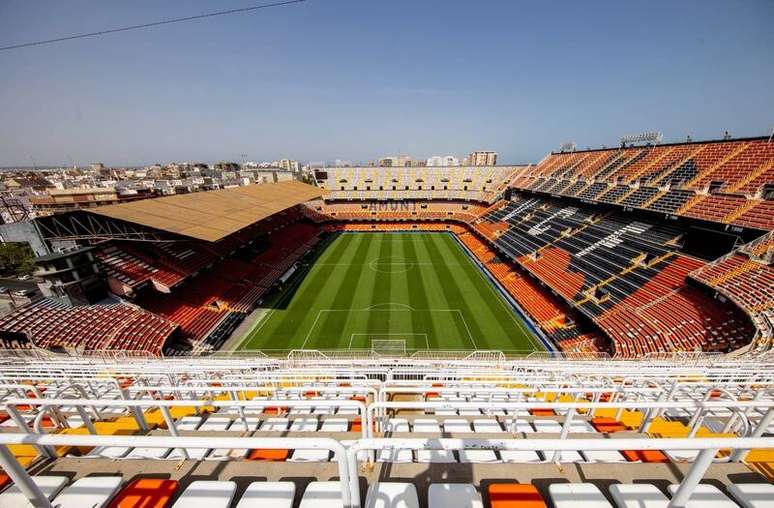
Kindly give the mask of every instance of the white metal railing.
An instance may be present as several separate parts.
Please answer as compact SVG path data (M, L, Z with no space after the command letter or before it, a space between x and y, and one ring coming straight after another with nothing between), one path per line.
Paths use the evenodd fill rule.
M19 355L12 352L0 355L0 363L11 368L17 367L21 373L25 368L60 369L64 372L74 369L90 369L94 371L137 372L146 371L150 368L195 370L201 368L281 370L305 365L319 369L347 366L380 365L385 372L396 367L393 360L374 358L328 358L324 355L312 356L307 353L300 355L296 353L286 358L267 358L259 353L249 355L198 357L192 362L191 357L151 358L132 356L124 358L112 356L97 356L93 357L56 355L44 356L39 354ZM720 355L694 354L673 354L641 359L617 359L585 358L569 359L561 356L546 358L537 356L505 359L491 352L481 356L474 351L461 352L457 351L454 356L463 354L469 358L448 358L443 355L400 359L400 364L437 368L456 363L460 370L468 370L487 366L508 369L533 366L537 368L552 369L571 368L583 365L595 365L605 369L617 369L623 372L626 368L634 365L666 370L692 366L711 370L717 366L749 365L750 361L744 358L731 358ZM774 370L772 362L756 359L757 365L771 374Z
M286 437L277 438L208 436L204 437L158 436L122 436L11 434L0 434L0 464L32 505L41 508L53 508L52 504L32 480L6 446L16 444L26 444L45 448L57 446L102 446L125 447L212 449L247 448L282 449L319 449L333 452L333 460L337 463L342 492L342 500L345 507L354 506L350 497L352 490L346 459L346 450L342 444L331 438L308 438Z
M221 375L238 374L249 374L275 378L305 375L309 376L346 377L363 376L385 378L412 375L454 375L464 378L488 375L514 378L517 372L539 372L545 375L566 375L572 373L588 376L592 372L599 375L634 377L649 376L673 377L686 375L714 377L734 375L739 378L753 378L774 379L774 364L764 359L755 362L743 360L731 363L717 363L711 366L693 363L676 362L665 364L657 361L653 364L622 362L571 362L560 360L507 362L499 368L466 364L463 368L452 361L446 361L444 365L421 362L408 362L401 365L380 365L378 361L371 361L361 364L356 361L346 361L337 366L310 366L306 368L279 367L268 370L235 362L231 365L200 365L190 361L182 364L161 362L146 365L134 365L130 362L112 366L71 364L65 366L53 363L42 365L19 364L3 365L3 378L12 382L25 379L31 375L64 378L76 375L98 377L109 375L117 377L150 375L197 376L216 378Z
M452 439L373 439L359 440L347 449L347 463L350 473L351 498L354 506L359 506L360 494L357 478L359 452L366 451L370 452L384 450L497 450L536 451L553 451L557 454L563 451L608 451L631 450L694 450L700 452L681 482L679 488L668 504L668 508L685 508L691 495L711 464L716 454L721 450L731 449L733 458L737 450L755 449L774 449L774 438L755 438L656 439L652 438L592 439Z
M10 399L6 401L6 410L21 432L32 434L27 422L21 415L17 407L21 405L39 407L38 412L33 423L34 429L38 432L42 431L40 424L42 418L48 411L52 411L56 419L58 410L63 406L76 407L90 434L97 434L84 410L91 409L99 417L98 408L113 407L126 408L133 417L141 430L148 431L149 427L142 409L159 409L172 436L177 436L176 424L169 411L173 407L196 407L237 408L238 418L247 428L248 424L245 409L252 407L267 407L308 408L318 407L355 409L361 421L365 421L365 403L355 400L317 399L271 399L249 400L213 400L209 398L192 400L156 400L138 399L134 400L96 399L77 399L65 398L61 399ZM40 448L41 453L52 458L56 456L49 448ZM367 437L367 430L363 425L362 438ZM262 413L268 418L270 414ZM299 417L306 416L300 413Z
M375 423L378 431L382 429L384 412L391 410L482 410L490 413L495 410L511 410L516 414L511 416L514 424L520 412L527 412L531 409L550 409L556 412L565 411L562 431L562 438L567 436L574 415L580 410L614 409L620 411L627 409L645 411L639 432L647 432L650 425L660 411L668 409L693 410L693 414L688 426L692 434L702 422L703 415L712 410L723 409L735 410L735 418L746 419L748 410L765 409L765 414L758 423L754 432L760 436L774 419L774 401L766 400L733 401L725 400L720 401L702 400L656 401L634 401L602 402L546 402L542 401L526 402L493 401L479 402L444 401L430 402L400 401L376 402L366 406L366 420L369 436L373 436L373 428Z

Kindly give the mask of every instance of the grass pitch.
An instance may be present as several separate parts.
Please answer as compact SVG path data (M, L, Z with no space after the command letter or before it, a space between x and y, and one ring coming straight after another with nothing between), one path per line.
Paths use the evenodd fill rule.
M251 330L240 345L240 349L280 350L291 349L371 349L374 341L404 341L407 351L419 349L460 350L486 349L527 351L544 349L538 340L451 235L444 233L369 233L344 233L335 238L309 266L302 267Z

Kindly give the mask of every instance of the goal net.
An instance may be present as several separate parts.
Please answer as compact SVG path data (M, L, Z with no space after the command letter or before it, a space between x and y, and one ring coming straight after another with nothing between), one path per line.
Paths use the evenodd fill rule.
M405 355L406 351L406 343L405 339L371 339L371 351L380 355L393 356L391 355L400 356Z

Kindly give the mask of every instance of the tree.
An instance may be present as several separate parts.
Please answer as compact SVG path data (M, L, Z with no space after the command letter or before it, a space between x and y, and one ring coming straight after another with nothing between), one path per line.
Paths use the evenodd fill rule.
M35 257L33 251L27 243L12 243L0 243L0 274L5 275L14 275L19 276L32 274L35 269Z

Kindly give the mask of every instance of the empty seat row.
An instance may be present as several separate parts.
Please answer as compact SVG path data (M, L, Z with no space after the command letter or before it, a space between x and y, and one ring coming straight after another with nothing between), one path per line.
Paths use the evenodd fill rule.
M35 476L31 479L56 508L211 508L293 508L297 485L291 481L259 481L250 483L241 495L237 495L238 485L233 481L203 480L192 481L181 493L176 480L140 478L121 488L123 480L121 476L100 476L84 477L69 484L68 478L63 476ZM591 483L553 483L548 486L549 499L555 508L659 508L666 508L669 502L667 495L654 485L646 483L610 485L609 490L614 506L598 487ZM695 508L769 508L774 504L774 485L758 483L746 484L731 484L728 489L729 497L712 484L699 484L688 499L688 507ZM486 486L491 508L535 508L548 506L538 489L531 484L503 483L494 482ZM483 498L474 485L461 483L432 483L427 489L427 507L432 508L483 508ZM365 501L365 508L419 508L420 504L415 485L410 483L379 482L369 485ZM342 483L333 481L315 481L306 485L298 508L340 508L342 504ZM20 508L32 505L13 484L0 494L0 508ZM679 485L672 484L666 489L672 497L677 493Z
M143 478L135 480L122 488L123 478L119 476L91 476L82 478L71 483L66 476L32 476L32 480L56 508L166 508L230 508L236 496L237 484L232 481L215 481L201 480L192 482L180 493L179 483L174 480ZM240 496L234 508L292 508L297 486L292 482L263 482L252 482ZM307 487L300 506L305 507L317 506L317 502L324 497L324 492L338 492L339 507L341 487L340 482L314 482ZM0 493L0 508L22 508L33 506L15 484Z

